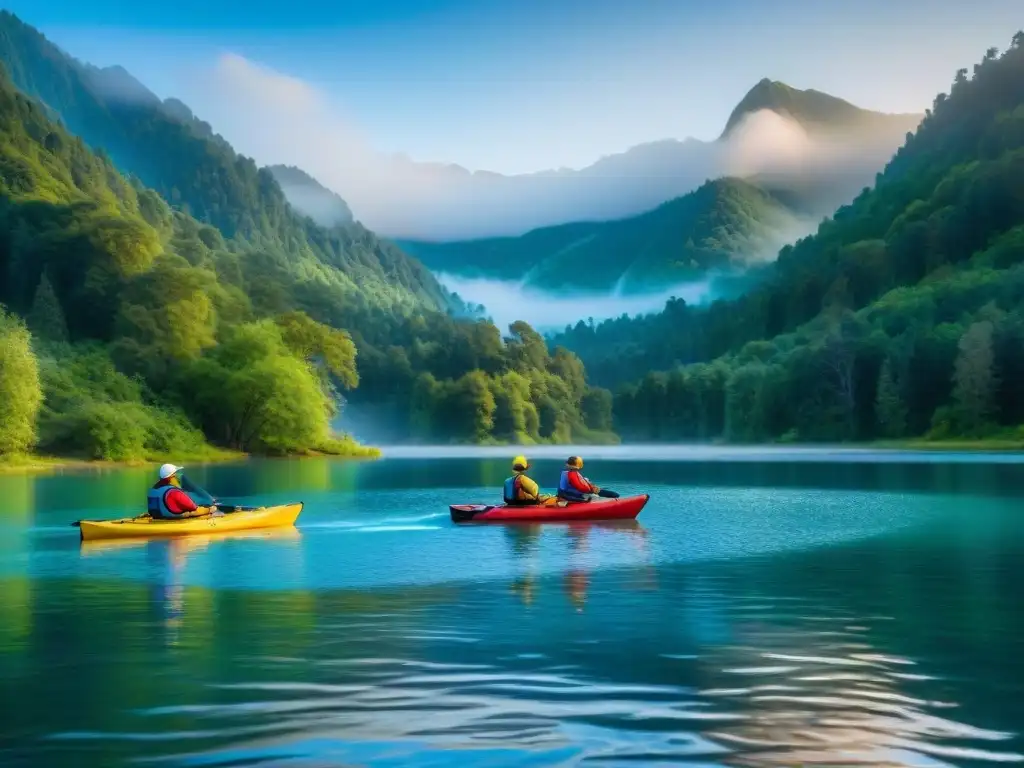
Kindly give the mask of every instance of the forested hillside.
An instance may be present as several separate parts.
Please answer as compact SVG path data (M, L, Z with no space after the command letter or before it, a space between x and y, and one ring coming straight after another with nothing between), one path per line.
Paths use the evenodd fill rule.
M776 196L742 179L725 178L707 182L697 190L639 216L615 221L568 224L535 230L520 237L449 243L402 242L403 247L436 271L524 280L529 284L546 289L607 291L620 284L626 290L647 290L704 278L709 271L728 271L775 252L800 225L796 216Z
M939 95L924 120L868 190L821 225L816 234L782 250L764 283L742 298L698 309L673 300L661 314L637 320L620 319L591 327L581 323L556 339L580 354L597 383L621 386L615 401L616 422L623 436L638 439L726 438L739 441L857 439L988 434L1024 423L1024 390L1020 386L1024 354L1024 34L1018 33L1006 54L990 49L969 78L966 70L959 71L949 95Z
M36 450L64 455L116 459L209 453L208 444L263 453L354 450L353 444L333 439L328 428L342 390L351 401L372 403L401 427L401 436L430 440L609 440L611 393L587 388L579 360L563 350L552 355L528 325L517 326L507 344L493 324L456 318L436 309L449 302L422 266L360 227L324 229L284 207L279 230L255 202L260 195L240 185L242 206L269 228L234 237L174 206L140 181L123 176L104 152L96 152L51 120L58 112L20 95L5 74L0 87L0 243L0 303L8 309L0 318L0 454ZM226 142L189 134L210 155L229 158ZM275 199L281 194L270 173L259 172L254 182ZM229 220L246 221L247 215L222 210ZM107 113L115 128L121 118Z
M292 210L271 170L258 168L253 160L241 156L207 124L194 117L188 107L175 99L163 102L121 68L98 69L73 60L34 29L7 12L0 12L0 60L7 68L16 87L43 103L69 130L95 149L102 149L121 171L136 176L176 209L218 229L223 236L253 245L285 269L326 272L347 301L389 306L402 303L445 310L448 296L421 264L358 224L327 229Z

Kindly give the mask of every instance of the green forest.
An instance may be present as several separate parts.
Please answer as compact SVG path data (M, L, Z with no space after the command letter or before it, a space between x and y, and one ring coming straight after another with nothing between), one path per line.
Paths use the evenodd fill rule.
M0 456L30 453L113 460L215 455L219 452L364 454L370 452L330 429L340 403L372 403L380 417L400 426L402 438L429 441L610 441L611 393L588 387L578 358L562 349L549 352L544 339L524 323L511 328L507 343L494 325L466 315L462 302L442 289L425 266L357 224L324 229L291 209L272 173L239 156L180 105L140 97L127 104L106 101L91 83L102 77L130 78L123 70L94 70L69 58L10 14L0 14L0 58L17 79L0 79L0 273Z
M9 13L0 17L0 217L0 458L32 453L121 461L259 453L367 455L373 452L331 429L341 407L367 413L394 440L426 442L598 443L631 440L825 441L978 438L1017 432L1024 421L1024 401L1018 386L1024 364L1024 34L1003 54L989 50L972 75L962 69L874 184L820 225L817 233L781 250L777 261L749 273L743 296L698 307L674 299L658 315L579 324L548 340L522 321L503 332L443 288L423 264L355 222L323 227L291 207L273 173L238 154L179 101L161 101L119 68L99 70L73 60ZM103 94L133 92L130 102Z
M698 308L673 299L660 314L575 325L553 339L581 356L594 383L614 389L614 426L625 440L823 441L975 438L1000 435L1022 438L1024 353L1024 34L1017 32L1008 51L988 50L972 74L959 70L949 94L938 95L919 128L878 175L876 184L819 226L817 233L785 248L744 296Z

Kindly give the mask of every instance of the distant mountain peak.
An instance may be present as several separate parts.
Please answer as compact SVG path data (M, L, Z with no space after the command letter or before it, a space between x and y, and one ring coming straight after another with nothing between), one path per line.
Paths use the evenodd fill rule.
M727 136L747 115L763 110L769 110L793 118L806 127L838 127L851 121L860 122L868 115L878 114L860 108L842 99L813 89L800 90L780 81L763 78L751 88L730 114L722 136Z
M780 81L763 78L747 92L731 113L721 137L725 138L747 115L763 110L769 110L796 120L806 129L831 131L856 129L871 124L892 123L897 122L906 123L910 131L924 115L910 114L890 114L864 109L836 96L812 89L800 90Z

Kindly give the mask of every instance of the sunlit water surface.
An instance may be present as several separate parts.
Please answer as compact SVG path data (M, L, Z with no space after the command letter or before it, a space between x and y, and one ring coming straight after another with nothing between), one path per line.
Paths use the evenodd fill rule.
M455 527L448 519L447 503L495 500L510 451L391 450L381 462L265 461L189 469L190 477L227 500L268 503L302 499L306 506L296 531L132 544L80 544L70 521L138 513L152 469L0 477L0 766L471 766L496 765L965 766L1024 761L1024 613L1020 609L1024 586L1024 464L1020 455L883 454L861 451L670 449L649 447L586 450L588 475L621 493L650 492L652 499L635 524ZM563 449L534 450L536 479L550 486L558 475Z

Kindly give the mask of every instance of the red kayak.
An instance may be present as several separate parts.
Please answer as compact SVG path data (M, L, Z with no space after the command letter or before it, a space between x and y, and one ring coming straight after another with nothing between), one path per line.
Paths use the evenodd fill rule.
M649 493L637 496L617 499L602 499L586 502L559 502L554 505L509 506L505 505L449 505L452 522L459 523L508 522L566 522L635 519L649 500Z

